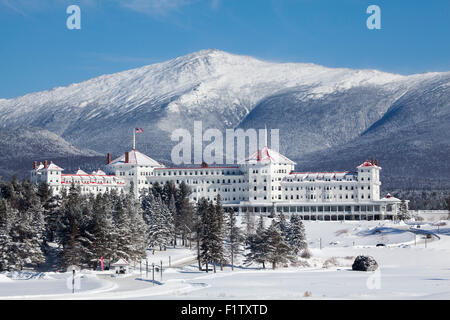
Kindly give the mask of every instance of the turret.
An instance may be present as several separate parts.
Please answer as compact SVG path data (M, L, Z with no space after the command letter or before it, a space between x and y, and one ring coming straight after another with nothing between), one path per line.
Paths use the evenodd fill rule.
M378 161L373 159L367 160L359 166L357 167L358 171L358 200L380 200L380 187L381 184L380 179L380 175L379 173L381 169L378 165Z

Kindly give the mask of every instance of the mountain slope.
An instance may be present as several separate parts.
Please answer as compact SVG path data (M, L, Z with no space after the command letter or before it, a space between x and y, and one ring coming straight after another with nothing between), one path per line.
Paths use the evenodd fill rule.
M81 149L72 145L57 135L44 129L29 127L27 128L19 127L7 129L0 129L0 176L4 176L9 177L13 175L17 175L21 177L27 177L28 172L24 172L25 167L31 170L33 161L56 160L63 160L58 164L70 164L70 160L81 159L85 162L92 159L105 158L101 154L91 150Z
M56 133L77 146L94 149L101 152L122 150L130 145L130 129L136 126L144 127L145 134L139 137L141 141L146 141L142 151L152 152L158 159L166 157L171 148L170 133L175 129L180 127L192 129L192 120L202 120L205 127L228 128L237 126L259 101L287 88L302 86L308 86L310 95L316 97L338 90L364 84L384 84L404 77L370 70L331 69L312 64L290 63L274 63L262 61L246 56L238 56L215 50L205 50L165 62L119 73L100 77L66 87L30 94L14 99L0 101L0 123L4 127L26 123L44 128Z
M270 128L280 128L281 153L299 162L299 171L307 168L328 169L351 169L366 157L376 156L385 163L386 172L399 177L428 177L435 168L433 164L426 165L431 155L435 164L446 160L449 140L445 134L449 130L450 73L432 73L404 76L372 70L356 70L341 68L328 68L313 64L269 62L215 50L204 50L164 62L96 78L80 83L10 99L0 99L0 127L7 130L12 127L34 126L53 132L78 148L88 148L102 153L109 152L120 154L131 147L132 130L136 127L144 127L144 133L137 136L138 149L159 161L170 160L171 149L177 142L171 141L171 133L178 128L185 128L192 132L194 120L201 120L204 128L263 128L265 124ZM405 155L410 160L412 170L404 170L402 166ZM26 147L17 155L28 153ZM450 178L450 170L442 175Z

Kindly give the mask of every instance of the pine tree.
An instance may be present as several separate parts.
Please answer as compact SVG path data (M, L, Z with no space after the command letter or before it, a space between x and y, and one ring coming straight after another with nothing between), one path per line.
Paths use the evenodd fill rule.
M252 208L248 207L250 208L246 208L245 215L245 233L247 237L254 233L255 231L255 215Z
M230 257L232 270L234 270L234 265L235 257L242 252L241 247L244 237L241 230L237 225L237 221L235 213L232 208L228 210L228 214L226 224L227 238L226 236L227 242L227 246L229 257Z
M125 207L124 199L125 195L124 196L123 192L119 195L113 195L114 207L114 227L115 225L113 241L115 252L114 259L120 258L124 258L126 260L130 260L131 256L132 246L132 233L131 229L129 216L127 211Z
M211 202L208 203L206 199L201 199L200 213L200 225L201 223L200 232L200 259L202 263L206 265L206 272L209 272L208 264L214 261L214 254L212 250L213 242L214 224L215 208L213 203Z
M292 215L290 221L290 226L288 234L288 243L292 250L292 254L296 256L302 252L307 249L307 243L306 239L305 228L299 216L295 215Z
M177 235L175 225L175 220L178 216L177 214L177 210L175 198L175 194L171 194L171 195L168 207L169 212L167 217L169 225L170 231L173 237L172 242L175 248L176 244L176 239Z
M247 238L247 247L246 247L249 252L246 254L246 258L245 263L250 263L254 262L262 264L264 270L265 268L265 262L268 260L267 255L268 251L266 235L265 230L263 217L261 215L257 227L255 234L251 235Z
M148 227L148 245L153 248L157 247L161 250L167 246L173 238L173 218L172 213L166 205L162 201L160 197L153 198L153 195L149 194L145 201L144 219Z
M276 213L275 206L273 205L270 210L270 212L268 216L270 218L274 218Z
M62 247L62 251L60 255L60 266L66 268L71 265L75 265L80 266L83 260L82 238L80 230L80 223L82 219L82 199L80 195L79 187L75 187L73 183L66 197L62 201L62 215L58 222L56 234L57 240Z
M218 193L217 197L216 204L211 207L210 219L211 227L210 239L211 243L211 250L214 272L216 272L216 265L220 264L222 271L223 269L223 263L225 256L224 247L223 243L225 234L224 229L224 213L221 201L220 195Z
M42 213L43 209L36 193L36 189L30 184L26 182L22 182L22 184L16 183L15 191L19 192L18 197L19 201L16 204L19 208L12 217L12 221L10 231L10 252L13 263L10 267L16 270L22 270L25 265L30 265L37 266L45 261L43 253L43 234L45 227Z
M12 222L12 214L11 209L8 204L6 200L0 197L0 271L10 270L10 266L14 265L12 251L10 231Z
M171 181L166 181L166 182L163 187L161 195L161 199L164 204L168 207L169 207L172 196L175 196L177 190L175 184Z
M147 233L147 229L144 221L142 209L139 203L135 198L133 194L127 194L123 200L125 203L125 208L128 215L129 220L129 224L131 235L131 246L129 254L132 260L135 261L139 259L145 258L146 254L147 242L148 237Z
M158 182L154 182L156 183L153 183L151 190L153 194L153 195L156 199L156 197L161 197L163 192L163 188L161 186Z
M287 240L290 226L286 219L285 215L281 212L280 212L277 217L277 221L276 224L280 231L284 239Z
M408 207L406 202L405 199L402 199L400 205L399 204L399 209L398 218L401 220L407 220L411 219L411 216L408 210Z
M114 252L112 246L113 240L112 236L114 233L113 212L111 203L109 201L110 199L108 194L98 194L95 199L92 207L93 213L92 219L89 230L89 231L93 236L92 246L93 245L92 251L95 258L99 259L103 258L109 261L113 260Z
M191 235L195 228L195 211L193 206L189 200L189 198L191 191L188 185L182 180L177 190L175 199L176 203L177 212L174 218L175 234L175 238L174 239L176 244L176 234L181 234L182 238L182 245L186 245L186 235Z
M272 268L275 269L278 263L285 263L293 259L290 255L291 248L286 242L277 226L275 221L272 221L272 223L265 233L264 237L264 241L267 247L266 255L267 261L272 262Z
M198 266L200 271L202 270L202 243L205 227L204 222L203 224L205 218L208 214L209 205L207 200L203 196L197 204L196 213L194 216L194 226L196 243L197 253Z

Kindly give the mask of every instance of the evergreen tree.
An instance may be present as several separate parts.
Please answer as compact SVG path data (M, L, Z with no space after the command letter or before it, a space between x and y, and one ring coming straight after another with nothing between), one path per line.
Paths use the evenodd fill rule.
M147 239L148 239L147 230L143 216L142 208L139 203L135 198L133 194L127 194L124 199L126 212L127 212L129 220L129 224L131 236L131 245L129 255L133 261L139 260L146 257Z
M161 250L167 246L173 238L173 218L172 213L166 205L162 201L160 197L153 198L153 195L148 194L148 199L145 199L145 203L144 218L148 226L148 245L153 248L157 247Z
M276 224L280 231L284 239L287 240L290 226L286 219L285 215L281 212L280 212L277 217L277 221Z
M203 196L197 204L196 213L194 217L194 226L196 243L197 253L198 266L200 271L202 270L202 243L205 231L205 227L204 222L205 218L208 214L209 206L208 202Z
M12 250L10 231L13 217L11 210L7 201L0 196L0 272L3 271L10 270L10 267L14 265L14 258Z
M254 233L255 231L255 215L252 208L248 207L245 211L245 233L247 237Z
M18 201L19 208L14 214L10 230L11 244L10 248L13 259L13 269L18 270L22 270L25 265L32 265L37 266L45 261L43 250L43 234L45 227L42 213L43 209L36 193L36 189L27 182L22 182L21 186L17 183L15 190L19 192Z
M57 240L62 247L62 251L60 255L60 266L66 268L71 265L81 266L85 261L83 246L84 239L81 231L83 219L83 209L82 205L84 201L80 194L80 188L76 187L72 184L66 197L62 201L62 210L61 208L62 215L58 222L56 234Z
M448 220L449 218L450 220L450 193L445 199L445 207L449 212Z
M200 225L201 223L200 232L200 259L202 263L206 265L206 272L209 272L208 264L214 261L214 254L212 250L213 240L213 231L214 224L215 208L213 204L202 198L200 201L201 202L199 214L200 214Z
M276 210L275 211L275 206L273 205L270 210L268 217L271 218L275 218Z
M182 238L182 245L186 245L186 235L190 234L189 235L189 239L195 228L195 211L193 206L189 200L189 198L191 191L188 185L182 180L177 190L175 199L176 201L176 215L174 216L175 236L174 240L176 245L176 234L181 234Z
M290 221L290 226L288 234L288 243L292 250L292 254L296 256L302 252L307 249L307 244L304 224L303 223L298 215L292 215Z
M241 247L244 237L241 230L237 225L236 217L234 209L228 209L228 217L226 225L227 237L226 236L227 242L227 246L229 257L230 257L232 270L234 270L234 262L237 255L241 253Z
M210 219L211 227L210 239L211 243L211 252L214 270L216 273L216 265L220 264L222 271L223 269L223 263L225 256L224 247L223 243L225 234L224 227L224 211L222 206L221 199L220 195L218 193L217 197L216 204L211 207Z
M245 263L250 263L255 262L261 264L265 270L265 263L267 260L267 251L268 249L263 217L261 215L257 227L255 234L251 235L247 238L247 248L249 252L246 254L246 258Z
M264 241L267 247L266 256L267 261L272 262L272 268L275 269L277 265L281 263L285 263L291 260L290 252L291 248L286 242L277 226L275 221L272 221L272 223L265 233L264 237Z
M176 239L177 235L175 225L175 220L178 216L177 214L177 210L175 198L175 194L172 194L170 198L170 199L168 207L169 212L167 217L170 229L170 233L172 234L173 238L171 241L173 244L175 248L176 245Z
M131 260L132 242L132 233L131 229L129 216L125 206L124 200L125 196L123 192L119 195L112 193L113 201L114 205L113 210L114 231L113 236L113 246L115 255L113 259L123 258L126 260Z
M407 204L405 200L406 199L402 199L400 205L399 204L399 209L398 218L401 220L407 220L411 219L411 214L409 213Z
M176 188L175 184L171 181L166 181L166 182L163 187L161 195L161 199L164 204L168 207L169 207L172 196L175 197L177 189Z
M113 212L111 203L109 201L110 199L108 194L98 194L93 201L92 210L93 210L92 219L89 227L89 231L92 235L92 251L94 259L101 259L102 257L110 262L114 256L114 252L112 247L114 231Z
M161 186L158 182L154 182L156 183L153 183L151 190L155 198L160 197L161 197L163 192L163 188Z

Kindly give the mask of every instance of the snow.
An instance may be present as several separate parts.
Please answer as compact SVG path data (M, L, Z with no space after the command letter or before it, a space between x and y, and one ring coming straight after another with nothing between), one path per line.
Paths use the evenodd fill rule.
M164 166L160 163L151 158L144 154L136 150L132 150L128 152L129 156L129 160L128 164L155 167L160 167ZM110 165L126 164L125 163L125 154L124 154L112 161Z
M46 273L42 276L38 273L0 273L0 297L6 299L25 299L29 298L50 299L196 299L200 300L217 299L450 299L450 229L446 220L439 223L422 223L418 230L437 233L440 238L424 239L424 235L414 233L415 228L411 229L412 223L397 223L386 221L347 221L343 222L323 221L304 221L312 258L301 260L307 264L302 266L263 270L255 265L248 267L236 266L234 271L228 266L215 274L198 271L195 259L196 252L187 248L169 248L165 251L148 251L148 262L158 264L162 260L164 264L162 278L159 272L155 272L155 283L151 278L151 270L147 276L144 263L140 272L138 263L132 273L119 277L112 277L108 271L83 271L79 290L73 295L65 283L70 274ZM380 267L376 272L357 272L350 269L356 255L369 255L375 258ZM375 247L379 243L385 243L386 247ZM266 218L265 225L269 225L270 218ZM238 224L244 219L240 215ZM320 249L320 237L322 241L322 249ZM171 269L168 261L171 256Z
M238 100L241 105L252 107L258 101L283 89L301 86L312 86L314 94L320 95L362 84L382 84L407 78L400 75L386 73L374 70L354 70L342 68L328 68L313 64L297 63L278 63L259 60L248 56L236 55L216 50L203 50L164 62L150 65L109 75L105 75L65 87L57 87L50 90L28 94L14 99L0 99L0 118L3 123L12 123L21 122L25 117L29 123L41 117L43 113L58 111L71 115L72 122L78 119L89 120L95 118L131 114L133 110L144 104L153 104L164 101L169 97L180 97L170 102L167 107L169 111L176 112L180 110L200 110L209 105L223 110Z
M263 147L262 149L257 151L251 155L251 156L240 162L241 163L247 163L251 164L260 162L263 163L291 164L295 165L295 162L294 162L286 157L275 151L270 149L267 147Z

